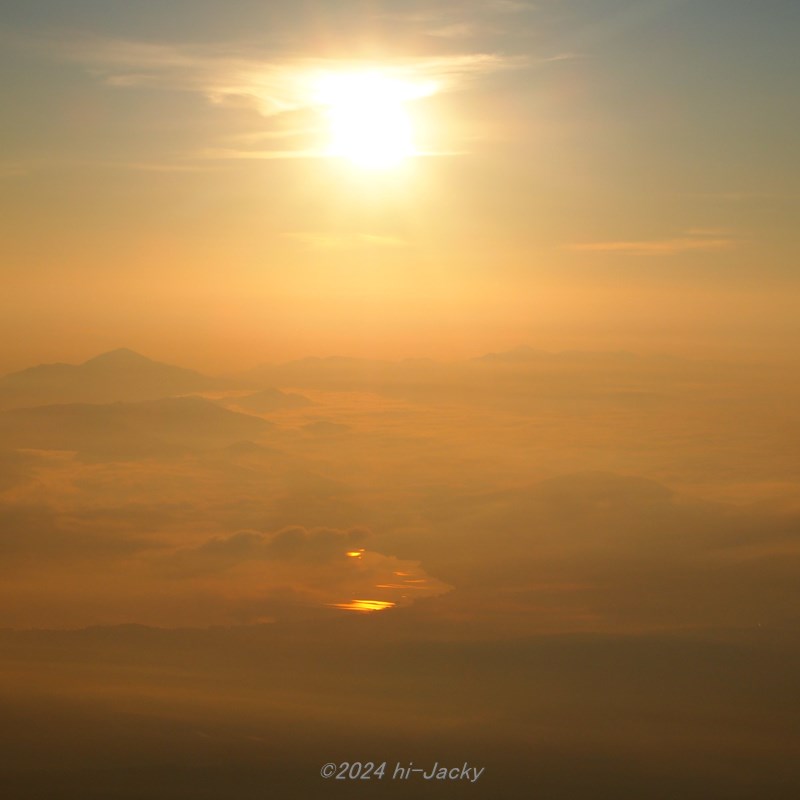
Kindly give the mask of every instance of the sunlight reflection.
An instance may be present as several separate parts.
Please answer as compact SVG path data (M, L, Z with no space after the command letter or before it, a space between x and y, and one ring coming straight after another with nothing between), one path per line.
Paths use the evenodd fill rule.
M333 607L349 611L364 612L372 612L385 610L396 605L394 602L387 601L358 599L345 603L339 603L331 604Z

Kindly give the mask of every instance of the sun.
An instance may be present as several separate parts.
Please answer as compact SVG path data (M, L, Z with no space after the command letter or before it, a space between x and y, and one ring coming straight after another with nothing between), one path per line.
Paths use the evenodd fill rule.
M421 84L417 85L391 78L377 71L333 74L324 77L319 84L319 100L324 107L329 121L329 136L328 155L345 159L358 166L369 169L387 169L419 154L414 142L412 123L407 107L408 102L432 93L433 87Z

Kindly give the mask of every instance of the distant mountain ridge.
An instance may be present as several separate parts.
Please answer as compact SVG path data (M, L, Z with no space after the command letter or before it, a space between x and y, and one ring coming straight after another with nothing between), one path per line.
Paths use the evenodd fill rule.
M282 363L267 363L223 377L212 377L190 369L155 361L125 347L97 355L81 364L52 363L32 367L0 378L0 410L45 405L80 403L139 402L208 392L233 393L220 404L257 414L310 405L308 398L276 388L281 386L318 388L343 391L358 390L407 394L448 388L461 393L469 383L483 392L515 373L521 377L558 372L605 380L605 376L627 374L633 377L653 371L679 370L689 376L706 371L707 362L687 360L675 356L614 351L570 351L550 352L525 345L464 360L440 362L428 359L404 359L397 361L347 357L310 357ZM491 384L485 374L492 372ZM242 390L249 390L252 394L242 395ZM601 390L609 391L605 382Z
M106 403L118 401L144 401L205 391L223 390L232 387L232 381L208 376L194 370L158 362L127 348L120 348L99 355L77 365L61 363L45 364L12 373L0 378L0 408L9 408L70 403Z
M199 397L186 396L139 402L87 403L60 404L18 408L0 412L0 440L11 447L27 449L70 450L107 457L158 454L184 449L218 448L259 438L274 429L272 424L259 418L222 408L215 402Z

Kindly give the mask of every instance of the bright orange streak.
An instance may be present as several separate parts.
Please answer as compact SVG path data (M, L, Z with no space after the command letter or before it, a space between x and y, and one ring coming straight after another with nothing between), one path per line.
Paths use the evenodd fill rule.
M382 611L395 606L394 602L374 600L353 600L347 603L341 603L331 604L333 607L351 611L366 612Z

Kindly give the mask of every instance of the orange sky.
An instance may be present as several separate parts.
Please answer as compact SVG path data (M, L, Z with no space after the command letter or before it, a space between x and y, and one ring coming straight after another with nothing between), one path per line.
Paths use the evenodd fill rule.
M576 3L435 5L418 14L388 2L367 15L345 3L335 13L322 5L313 13L244 4L237 22L204 2L188 23L173 4L160 9L127 8L109 17L80 4L68 19L46 1L8 16L2 31L8 79L0 92L11 113L0 132L0 228L4 249L1 336L15 345L4 350L0 370L40 361L78 360L120 345L213 370L315 354L459 357L515 345L712 353L761 358L790 355L797 346L796 166L790 144L798 120L796 99L783 68L794 44L780 15L749 7L721 23L708 9L674 1L647 15L610 0L593 10ZM380 97L398 85L415 153L375 171L336 154L331 123L339 112L325 81L376 74L389 87L348 102L356 151L388 137L392 124L380 128ZM253 34L260 29L281 31L279 37Z

